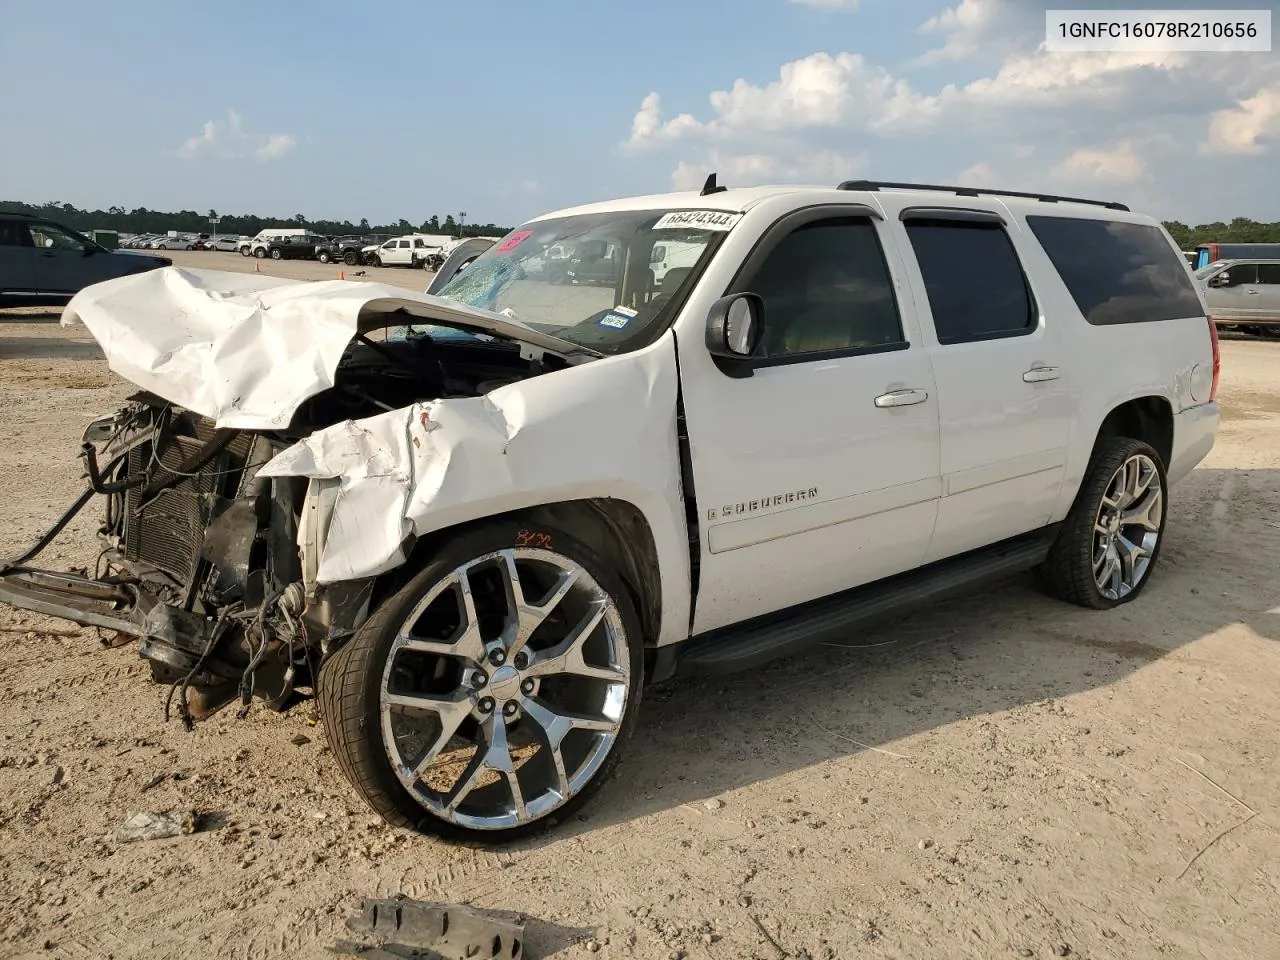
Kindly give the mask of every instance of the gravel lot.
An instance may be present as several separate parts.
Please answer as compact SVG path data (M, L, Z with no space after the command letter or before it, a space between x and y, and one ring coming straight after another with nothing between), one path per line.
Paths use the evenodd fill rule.
M382 826L343 781L308 703L279 716L258 708L240 721L228 710L189 733L162 718L166 689L152 684L133 647L104 649L92 631L0 607L0 957L325 957L361 897L400 894L521 912L528 917L527 957L746 958L1201 958L1252 960L1275 956L1280 937L1280 644L1280 342L1223 342L1223 428L1210 458L1176 490L1159 570L1141 601L1105 615L1057 604L1018 581L988 595L922 612L893 626L728 681L679 683L651 692L620 772L579 819L536 841L492 851L452 847ZM0 311L0 398L8 423L0 449L0 556L22 549L79 491L76 450L82 424L129 393L83 329L61 329L56 312ZM196 806L208 827L181 839L117 845L109 836L131 811ZM306 279L365 276L423 290L429 272L263 261L262 271ZM84 515L43 559L51 567L91 563L96 518ZM253 271L255 262L233 254L185 253L176 262Z

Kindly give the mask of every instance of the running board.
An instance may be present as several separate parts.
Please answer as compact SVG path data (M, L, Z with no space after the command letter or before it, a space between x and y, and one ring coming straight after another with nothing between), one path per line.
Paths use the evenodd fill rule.
M1056 524L1041 530L844 592L737 625L713 631L656 651L650 681L658 682L674 675L693 676L717 675L751 669L822 642L849 639L850 632L926 605L969 594L981 587L1030 570L1044 560L1059 530Z

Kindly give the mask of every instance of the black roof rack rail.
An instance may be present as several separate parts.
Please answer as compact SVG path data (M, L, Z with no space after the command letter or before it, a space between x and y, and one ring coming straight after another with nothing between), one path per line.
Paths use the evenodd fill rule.
M852 180L839 183L838 190L874 192L883 188L946 192L961 196L976 197L984 195L1030 199L1048 203L1065 202L1099 206L1109 209L1130 212L1130 208L1122 203L1065 196L992 189L910 183L887 182L864 180Z

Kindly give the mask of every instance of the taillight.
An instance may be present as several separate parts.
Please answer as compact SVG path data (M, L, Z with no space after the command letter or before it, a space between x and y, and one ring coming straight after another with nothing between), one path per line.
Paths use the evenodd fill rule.
M1215 399L1218 388L1220 375L1220 350L1218 332L1213 317L1207 317L1208 321L1212 350L1212 381L1209 401L1211 402Z

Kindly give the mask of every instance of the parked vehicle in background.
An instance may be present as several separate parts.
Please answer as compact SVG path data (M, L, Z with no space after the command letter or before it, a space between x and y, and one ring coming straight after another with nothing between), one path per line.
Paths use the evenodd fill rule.
M1280 259L1280 243L1204 243L1196 247L1196 259L1193 264L1196 269L1200 269L1214 262L1230 259Z
M147 391L87 428L86 473L102 498L103 578L24 567L0 572L0 601L138 637L156 680L173 685L183 719L224 706L245 690L280 706L298 682L314 686L329 746L352 786L388 823L470 841L504 842L571 818L614 770L649 681L741 671L1028 570L1054 598L1101 611L1137 600L1158 567L1172 490L1212 449L1218 424L1218 341L1195 282L1160 222L1118 204L1007 192L852 181L834 187L718 188L713 177L702 191L621 200L558 211L524 224L468 264L461 244L432 281L436 297L360 284L300 284L214 272L86 291L67 311L90 325L113 369ZM522 268L555 244L613 255L613 284L553 291ZM655 287L648 265L657 243L697 244L701 255ZM704 683L697 695L731 697ZM193 322L174 329L179 305Z
M265 245L269 240L295 235L301 232L297 227L292 228L269 228L261 230L254 236L250 238L240 238L237 243L237 248L241 255L247 257L256 255L256 249L260 244L264 249L263 257L265 254Z
M362 251L368 263L375 266L392 266L421 267L429 255L439 252L452 238L436 235L411 234L390 239L381 244L368 246Z
M225 252L234 252L238 250L241 241L249 238L242 238L234 236L220 236L212 237L204 242L206 249Z
M81 233L46 219L18 214L0 213L0 307L61 305L84 287L104 280L147 271L173 264L169 258L105 249Z
M315 249L316 259L323 263L336 262L340 261L348 265L356 265L361 263L361 250L379 245L387 239L385 236L373 235L369 236L346 236L336 238L317 244Z
M276 260L316 259L318 244L322 239L317 234L301 233L293 235L274 238L264 243L254 245L254 257L269 257Z
M1197 251L1183 251L1181 251L1183 256L1191 267L1195 268L1198 257Z
M1219 327L1240 330L1247 333L1259 334L1280 328L1280 256L1274 259L1231 259L1214 262L1196 271L1195 277L1201 285L1207 311Z
M570 284L581 284L614 286L619 276L621 268L621 245L601 239L581 241L574 246L573 253L566 265L563 281Z
M665 278L670 271L693 268L702 251L697 244L674 242L665 242L654 245L650 261L650 268L656 286L661 287Z
M157 237L148 244L148 248L159 250L192 250L199 238L187 235L167 235Z

